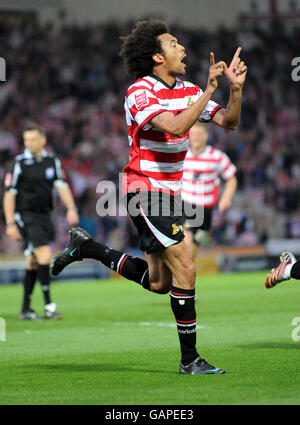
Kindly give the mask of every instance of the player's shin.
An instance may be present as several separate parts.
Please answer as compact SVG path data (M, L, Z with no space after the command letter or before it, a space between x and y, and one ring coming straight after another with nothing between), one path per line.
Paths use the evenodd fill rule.
M131 256L131 255L112 249L91 239L82 244L80 249L82 258L92 258L100 261L109 268L129 280L131 280L141 285L146 289L150 290L149 276L148 271L148 265L146 261L140 258Z
M37 270L37 274L38 278L40 281L44 297L45 303L46 304L47 304L51 303L50 292L50 278L49 265L40 265L39 263Z
M23 312L31 310L30 309L30 303L33 290L36 279L37 274L36 270L31 270L27 269L26 268L23 282L24 288L24 294L22 310Z
M170 294L171 302L171 307L176 321L181 350L181 362L183 365L187 365L194 361L199 355L196 349L196 321L195 298L195 290L190 290L179 288L172 286Z

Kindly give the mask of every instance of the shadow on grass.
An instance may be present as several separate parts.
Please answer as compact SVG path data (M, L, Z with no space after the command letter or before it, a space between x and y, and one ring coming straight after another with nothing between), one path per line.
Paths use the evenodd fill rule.
M171 375L178 374L178 370L175 366L173 370L168 371L161 369L151 369L147 367L143 368L118 364L117 362L112 364L105 363L85 364L81 363L77 364L73 363L45 364L31 364L19 366L23 369L32 369L36 370L38 369L47 371L66 372L95 372L99 373L104 372L131 372L152 373L156 373L166 375Z
M258 343L240 344L236 347L244 349L286 349L290 350L291 349L300 349L300 342L283 343L269 342L262 342Z

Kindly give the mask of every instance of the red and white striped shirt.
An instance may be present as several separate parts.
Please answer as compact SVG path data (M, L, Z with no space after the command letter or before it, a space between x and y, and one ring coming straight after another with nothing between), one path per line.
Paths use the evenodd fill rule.
M153 117L162 112L171 111L175 116L195 103L204 92L196 85L176 78L174 86L170 87L158 77L152 76L147 76L138 80L128 88L125 100L125 110L129 143L131 147L128 165L123 169L123 193L134 192L136 187L143 185L141 190L161 190L168 191L173 194L181 190L181 182L183 171L183 162L187 152L189 144L188 132L181 138L154 129L149 122ZM209 101L198 120L205 122L210 120L221 106L213 101Z
M236 172L236 168L225 153L208 145L200 154L196 155L189 149L184 162L182 184L182 198L184 201L194 205L209 207L215 206L218 200L220 177L226 180L234 176ZM196 184L202 191L201 195L196 188Z

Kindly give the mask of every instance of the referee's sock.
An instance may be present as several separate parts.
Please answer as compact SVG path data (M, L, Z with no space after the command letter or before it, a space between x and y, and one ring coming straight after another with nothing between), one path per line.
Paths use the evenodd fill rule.
M37 274L37 270L32 270L26 269L23 281L24 290L24 294L22 310L23 312L31 310L30 309L30 303L32 294L36 279Z
M110 248L92 239L89 239L80 246L80 253L83 258L91 258L102 262L104 265L118 273L127 279L135 282L139 284L144 288L150 290L150 286L148 269L148 265L146 261L137 257L133 257L130 255Z
M199 355L196 349L196 321L195 298L195 290L190 290L179 288L172 286L170 293L171 307L176 321L181 350L181 363L185 366L194 361Z
M50 294L50 278L49 265L40 265L39 263L37 270L37 274L39 281L40 281L44 297L45 303L46 304L47 304L51 303Z

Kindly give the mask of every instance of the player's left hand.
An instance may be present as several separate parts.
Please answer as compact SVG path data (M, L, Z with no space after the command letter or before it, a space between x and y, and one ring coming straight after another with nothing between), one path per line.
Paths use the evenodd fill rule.
M245 81L246 76L247 72L247 67L244 62L243 62L239 56L242 49L241 47L238 47L228 68L226 64L225 68L224 66L224 72L231 86L231 88L236 89L240 89L242 88Z
M76 226L78 225L79 221L79 217L77 213L74 209L73 209L67 211L67 215L66 217L68 222L71 227Z
M221 198L218 204L218 208L220 212L221 212L225 211L229 209L231 205L231 201L230 200L225 198Z

